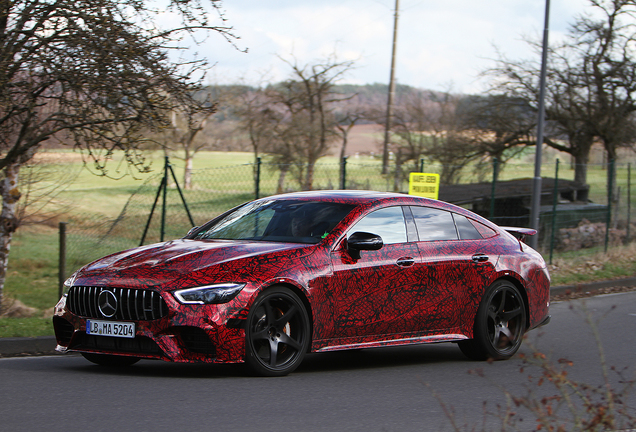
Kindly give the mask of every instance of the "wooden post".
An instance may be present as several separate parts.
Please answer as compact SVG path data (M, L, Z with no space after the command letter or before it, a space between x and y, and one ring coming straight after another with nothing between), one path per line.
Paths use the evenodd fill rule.
M58 283L59 281L58 290L58 297L61 298L64 292L64 283L66 279L66 232L67 222L59 222L59 248L58 271Z

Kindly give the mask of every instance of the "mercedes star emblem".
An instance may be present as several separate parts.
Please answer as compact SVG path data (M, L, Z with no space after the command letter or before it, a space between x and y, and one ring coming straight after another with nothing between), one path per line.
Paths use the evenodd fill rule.
M117 308L117 299L115 295L110 291L104 290L99 294L98 301L98 305L99 309L103 316L109 318L115 315Z

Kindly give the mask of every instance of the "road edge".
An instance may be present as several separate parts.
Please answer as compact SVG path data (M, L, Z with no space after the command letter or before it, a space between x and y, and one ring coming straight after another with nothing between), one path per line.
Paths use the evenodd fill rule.
M37 356L59 354L54 350L57 344L54 336L41 336L39 337L25 337L21 338L17 337L13 338L0 338L0 358L8 357Z
M636 277L630 277L619 279L584 283L573 285L567 285L552 287L550 291L551 296L561 295L571 293L584 293L593 294L610 288L631 287L636 286Z

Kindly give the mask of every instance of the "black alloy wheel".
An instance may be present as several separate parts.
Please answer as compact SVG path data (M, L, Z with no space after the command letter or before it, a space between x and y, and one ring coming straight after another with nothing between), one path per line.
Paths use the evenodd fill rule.
M97 364L101 366L112 367L126 367L136 363L140 360L140 358L128 356L121 356L104 354L90 353L81 353L83 357L93 363Z
M310 327L307 312L302 302L295 293L286 288L280 287L274 287L265 291L258 296L248 315L246 330L246 362L256 374L263 376L284 376L295 370L302 361L308 348L310 339Z
M513 356L521 345L526 327L526 310L525 303L518 288L512 282L501 280L492 284L487 290L480 304L476 315L474 327L474 339L459 342L460 349L469 358L475 360L504 360Z

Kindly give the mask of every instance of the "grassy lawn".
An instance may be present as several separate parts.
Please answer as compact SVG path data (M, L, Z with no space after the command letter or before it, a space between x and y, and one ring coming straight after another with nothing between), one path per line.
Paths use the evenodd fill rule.
M58 299L57 281L58 277L58 235L57 230L47 227L37 230L27 229L17 233L13 240L9 261L9 267L4 292L4 296L19 300L29 306L43 310L54 306Z
M632 277L636 275L636 243L632 243L626 246L611 247L606 254L603 247L556 254L550 269L553 286L564 285L572 285L594 281L608 280L621 278Z
M74 180L59 194L58 198L72 204L74 211L96 213L114 217L118 215L130 197L147 180L152 177L161 176L164 168L164 157L161 151L147 153L151 171L147 173L128 173L116 169L118 164L116 160L111 162L112 168L108 170L107 176L97 175L95 170L89 165L85 166L78 155L69 151L60 150L50 153L54 155L68 155L68 162L64 163L64 157L54 159L61 170L75 173ZM253 162L253 155L249 153L227 152L201 152L194 158L194 170L199 170L244 164ZM184 169L184 162L176 157L172 157L170 161L178 181L182 182Z
M58 239L57 220L70 220L77 224L92 218L114 218L118 216L134 192L138 192L145 180L163 171L163 153L149 153L153 169L152 173L115 179L96 176L83 167L82 159L70 151L58 151L40 155L46 166L59 172L60 178L73 177L73 181L68 180L55 200L59 205L67 208L67 214L56 218L53 223L22 227L16 234L12 244L4 295L42 311L53 307L58 299ZM209 182L195 181L196 188L185 193L196 223L207 220L219 212L253 197L254 190L252 166L253 155L249 153L231 153L201 152L194 160L195 170L218 168L218 175ZM556 254L551 269L553 285L562 285L632 276L636 273L636 246L612 248L607 255L601 250L587 250ZM73 244L81 256L78 260L68 259L67 275L84 263L115 250L136 246L146 221L147 214L156 192L154 185L138 193L138 205L142 209L109 234L98 247L80 240ZM378 174L379 161L369 156L348 158L347 172L349 181L358 188L385 189L389 181ZM0 323L0 337L49 335L53 332L50 319L36 318L13 319L1 318ZM323 158L316 175L318 187L338 187L339 167L337 158ZM602 203L605 198L606 171L599 166L590 168L588 176L593 200ZM506 166L502 173L502 179L533 177L533 164L523 159L519 163ZM279 173L264 164L262 172L262 196L275 193ZM172 215L170 220L173 230L167 233L167 238L181 237L189 228L189 223L178 207L179 225ZM183 160L171 158L178 181L183 179ZM553 176L554 163L554 157L544 164L544 176ZM562 163L560 178L572 178L574 170ZM622 185L626 183L626 167L622 166L618 173ZM116 170L117 163L113 163L109 175L116 177L125 174ZM126 237L124 231L134 225L136 230L133 237ZM156 216L150 229L156 233L158 221ZM437 172L432 164L424 171ZM530 154L523 157L531 161ZM227 171L221 167L233 167Z
M40 318L34 317L32 318L0 318L0 337L27 337L50 336L54 335L52 320L49 318Z

